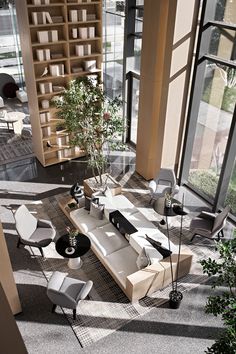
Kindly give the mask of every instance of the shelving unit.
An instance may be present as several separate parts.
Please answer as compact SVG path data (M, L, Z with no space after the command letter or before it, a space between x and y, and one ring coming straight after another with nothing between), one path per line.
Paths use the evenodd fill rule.
M96 1L90 0L78 0L73 2L66 0L50 0L49 4L45 4L45 0L38 1L30 0L16 0L16 6L25 76L28 97L33 139L34 152L37 158L44 167L86 155L84 151L76 148L72 148L69 144L69 135L66 131L58 132L58 124L63 120L57 119L56 110L51 101L53 97L61 94L68 85L69 81L77 77L91 75L95 76L101 84L102 48L102 0ZM75 46L83 46L82 50L84 55L77 55L78 51ZM72 18L72 13L79 18L83 11L83 21ZM59 73L59 67L63 69L63 73ZM49 13L49 18L44 13ZM51 23L51 21L61 21Z

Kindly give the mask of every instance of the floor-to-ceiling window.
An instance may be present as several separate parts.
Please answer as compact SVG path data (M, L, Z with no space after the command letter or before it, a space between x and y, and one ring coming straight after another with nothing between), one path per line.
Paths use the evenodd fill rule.
M204 0L202 4L202 15L200 24L196 63L193 77L194 81L190 103L188 134L184 151L184 159L182 175L182 182L186 183L207 200L217 209L227 204L231 206L232 212L236 217L236 171L234 164L236 153L236 146L234 142L236 138L235 124L236 118L235 104L236 100L236 0L214 0L208 1Z
M15 80L19 87L24 87L24 73L20 46L18 30L16 18L16 13L14 0L0 0L0 73L4 73L12 76Z

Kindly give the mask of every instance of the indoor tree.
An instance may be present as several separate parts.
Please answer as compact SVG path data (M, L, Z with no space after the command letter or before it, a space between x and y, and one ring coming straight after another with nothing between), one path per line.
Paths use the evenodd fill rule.
M210 348L207 348L206 354L214 353L217 354L235 354L236 344L236 239L235 234L232 240L223 241L219 241L216 246L217 250L219 253L219 258L217 261L210 258L206 260L201 260L200 262L203 268L203 272L210 276L215 276L212 287L216 293L208 298L206 306L206 312L214 315L215 316L221 315L225 328L222 334Z
M65 90L61 96L55 98L54 102L58 110L57 116L64 120L65 127L70 134L70 144L73 146L78 146L86 151L88 155L88 163L96 180L96 182L102 184L102 175L105 171L108 156L104 153L104 149L115 149L122 144L122 135L124 131L124 125L121 113L121 102L118 98L112 99L108 98L97 81L89 77L82 77L77 79L70 81L68 89ZM96 178L98 174L99 179Z

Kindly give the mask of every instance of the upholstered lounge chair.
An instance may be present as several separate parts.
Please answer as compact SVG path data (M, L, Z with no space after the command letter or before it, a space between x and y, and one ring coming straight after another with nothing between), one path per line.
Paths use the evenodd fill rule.
M73 278L67 277L67 274L56 271L52 274L47 287L47 294L52 303L53 303L52 312L54 312L57 306L68 308L73 310L73 319L76 320L76 309L77 305L80 300L84 300L89 294L94 283L90 280L86 282Z
M193 234L194 235L191 239L192 242L196 235L204 237L211 239L214 239L217 235L217 240L220 240L220 237L224 237L223 231L224 225L225 227L227 217L230 210L230 206L226 206L222 211L221 213L217 214L212 213L203 211L199 216L193 219L192 220L190 224L190 230Z
M39 219L35 218L29 211L25 205L21 205L16 211L14 215L15 220L16 224L16 229L18 233L19 237L17 245L18 249L21 244L27 245L39 248L42 255L44 258L42 247L48 246L56 235L56 231L51 222L47 220Z
M176 179L174 171L172 169L162 168L161 168L159 173L157 177L153 180L151 180L149 184L149 188L151 195L150 204L154 198L155 199L166 196L165 195L165 193L169 193L173 196L179 192L179 187L176 183Z

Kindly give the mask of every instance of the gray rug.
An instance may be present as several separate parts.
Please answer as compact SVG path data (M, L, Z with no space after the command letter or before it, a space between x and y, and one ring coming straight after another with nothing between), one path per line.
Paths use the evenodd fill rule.
M68 268L67 261L57 254L53 243L45 249L45 254L46 258L38 257L38 250L32 249L35 253L46 278L49 279L53 271L58 270L69 274L69 276L85 280L91 279L94 283L90 300L81 301L77 310L77 320L73 320L71 310L63 309L64 313L67 317L82 347L86 347L120 328L125 324L134 319L150 311L153 307L157 307L167 301L171 287L169 286L155 293L150 297L146 297L132 305L109 274L91 251L81 258L84 263L81 269L75 270ZM193 262L191 273L183 278L179 282L179 289L183 292L194 288L207 279L207 277L203 275L198 261L203 258L216 256L214 244L202 239L196 240L193 245L189 241L191 237L188 229L190 218L185 216L183 231L183 244L188 246L193 252ZM127 174L119 180L122 184L124 193L144 215L156 225L157 214L153 210L149 204L149 197L147 191L147 183L136 174L131 175ZM36 205L30 205L29 209L37 212L37 216L51 219L57 229L59 236L65 233L65 229L70 223L58 207L58 202L65 194L44 199L42 204ZM176 244L178 244L179 238L180 217L175 217L170 232L170 238Z
M9 132L2 129L1 128L0 137L0 164L4 164L28 157L29 157L33 156L32 143L31 137L30 139L22 139L21 137Z

